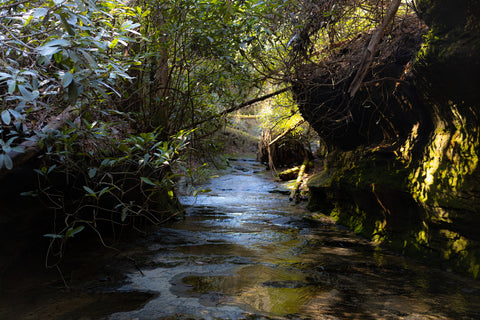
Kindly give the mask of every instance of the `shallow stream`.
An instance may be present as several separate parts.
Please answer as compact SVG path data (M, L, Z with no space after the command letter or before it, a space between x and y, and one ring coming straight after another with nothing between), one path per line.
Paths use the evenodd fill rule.
M77 276L83 284L75 289L61 289L58 280L30 290L11 290L0 298L0 319L96 319L117 320L206 319L480 319L480 284L476 281L420 263L382 249L325 219L321 221L314 221L306 209L289 201L285 193L286 189L273 181L262 165L246 158L231 161L231 167L220 176L209 181L202 187L211 190L195 197L185 196L180 199L187 208L186 219L155 228L146 236L132 241L128 250L123 256L134 262L125 278L105 275L97 271L86 286L84 278ZM78 264L87 273L94 267L96 258L91 256ZM11 318L15 311L19 316Z
M290 202L280 186L275 183L261 165L249 159L241 159L231 162L231 170L226 174L209 181L205 187L212 190L195 197L183 197L182 202L188 206L186 219L156 230L148 249L152 252L150 269L130 274L128 283L121 290L144 290L159 293L140 310L112 314L108 319L155 319L172 316L197 319L262 319L266 318L283 319L480 319L480 286L476 282L419 264L384 250L340 227L328 222L312 222L309 211Z

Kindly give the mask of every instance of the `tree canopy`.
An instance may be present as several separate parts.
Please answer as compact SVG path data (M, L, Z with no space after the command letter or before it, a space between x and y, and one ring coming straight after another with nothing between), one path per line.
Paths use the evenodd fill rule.
M390 2L379 0L296 1L290 0L259 1L255 0L232 1L210 0L70 0L24 1L2 0L0 4L0 120L0 168L4 171L11 170L32 145L45 151L38 161L37 172L41 182L35 194L43 194L51 206L66 214L65 224L49 236L54 239L73 236L87 226L97 229L97 207L116 213L119 224L139 215L155 220L147 212L158 211L144 201L139 203L131 200L140 195L159 204L158 193L173 200L171 168L186 148L208 148L207 138L224 123L226 114L249 104L284 92L297 76L296 67L301 64L322 60L342 42L352 40L359 34L380 24ZM62 185L55 187L59 177L78 192L62 191ZM113 205L102 206L102 198L114 198ZM65 126L54 125L58 116ZM280 95L277 105L288 99ZM289 104L286 114L295 109ZM94 213L83 213L94 208Z

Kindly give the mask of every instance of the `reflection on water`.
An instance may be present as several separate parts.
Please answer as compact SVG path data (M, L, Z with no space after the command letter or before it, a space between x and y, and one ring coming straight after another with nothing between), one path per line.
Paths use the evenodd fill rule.
M430 267L418 264L403 257L390 253L347 231L328 223L315 223L305 218L309 213L302 208L294 205L280 192L273 192L279 187L264 174L255 173L262 167L252 161L235 161L234 167L223 176L209 181L205 187L213 190L195 198L183 197L182 201L189 206L186 219L158 229L150 236L149 251L150 269L129 275L129 282L122 290L141 290L155 292L159 296L137 311L113 314L107 319L268 319L480 319L480 287L478 282Z

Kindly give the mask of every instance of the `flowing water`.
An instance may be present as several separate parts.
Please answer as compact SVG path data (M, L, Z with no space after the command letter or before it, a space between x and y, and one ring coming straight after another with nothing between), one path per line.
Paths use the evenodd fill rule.
M187 207L186 218L152 230L147 236L133 241L124 256L135 262L125 279L101 276L101 272L87 285L80 286L80 293L61 289L57 280L54 295L45 289L28 290L27 298L14 298L14 294L0 295L0 319L100 319L113 320L210 319L480 319L480 284L476 281L418 263L382 249L327 220L313 221L310 213L301 206L289 202L283 188L273 181L263 166L249 159L231 160L231 167L220 176L210 180L202 187L212 190L195 197L184 196L181 200ZM90 270L97 260L102 260L98 256L85 258L77 265ZM16 304L16 315L24 311L23 316L12 317L13 312L8 312Z
M209 181L205 187L212 190L197 197L183 197L182 202L188 206L186 219L156 230L148 249L152 252L150 269L130 274L128 283L121 290L138 290L154 292L158 295L139 310L111 315L108 319L158 319L170 317L200 319L473 319L480 319L480 287L477 282L419 264L376 247L367 241L331 223L314 222L307 217L311 214L303 208L290 202L259 164L247 159L232 161L232 168L229 173Z

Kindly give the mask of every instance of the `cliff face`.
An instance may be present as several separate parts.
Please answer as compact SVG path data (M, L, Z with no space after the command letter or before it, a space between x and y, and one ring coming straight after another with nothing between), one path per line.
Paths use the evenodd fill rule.
M390 38L380 44L380 52L365 85L353 100L345 100L345 93L351 77L344 77L345 85L325 86L332 81L322 74L321 66L305 66L300 68L295 90L302 113L324 139L331 152L325 160L325 170L310 180L310 207L331 215L357 232L414 256L427 258L477 277L480 271L480 172L479 164L480 142L480 1L418 0L416 4L420 18L429 26L428 30L413 26L414 20L403 26L397 24ZM345 69L355 70L354 62ZM341 50L346 53L351 43Z

